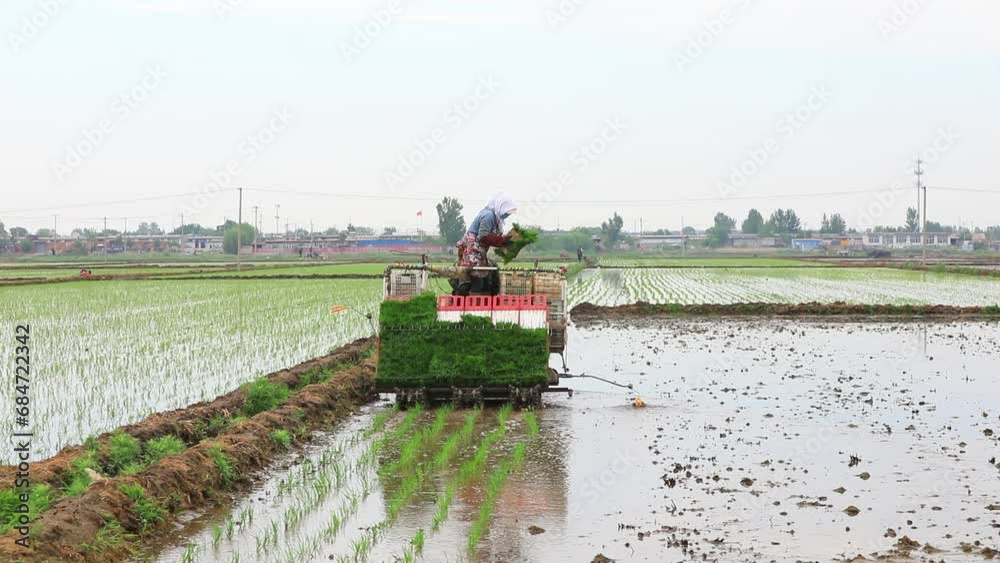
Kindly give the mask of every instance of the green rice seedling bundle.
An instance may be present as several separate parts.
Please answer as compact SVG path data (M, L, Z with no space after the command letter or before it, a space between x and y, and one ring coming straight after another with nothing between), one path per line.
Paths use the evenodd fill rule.
M381 345L377 377L379 384L389 387L479 387L529 386L545 384L549 357L546 329L528 329L504 323L495 324L488 318L465 316L457 323L436 321L436 295L427 293L406 301L385 301L381 309Z
M495 253L502 259L504 263L508 263L515 259L520 252L526 247L537 242L539 235L537 230L526 228L516 223L513 226L510 238L503 246L496 248Z

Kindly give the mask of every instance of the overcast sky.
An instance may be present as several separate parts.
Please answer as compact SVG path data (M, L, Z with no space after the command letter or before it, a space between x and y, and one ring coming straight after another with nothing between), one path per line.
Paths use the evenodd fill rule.
M641 217L645 229L709 226L718 209L742 219L750 208L794 207L808 227L818 228L822 213L841 212L852 227L900 222L917 195L906 163L924 153L932 221L997 224L1000 187L995 164L1000 145L1000 4L994 0L720 0L685 2L658 0L333 0L6 0L0 7L0 107L3 133L0 137L0 222L37 229L59 221L59 231L88 226L155 221L168 228L184 221L213 225L237 215L236 193L212 185L255 187L244 192L244 219L251 220L258 205L265 231L274 231L277 204L280 224L345 227L349 221L370 227L435 225L434 202L447 194L461 199L471 217L495 189L506 189L518 200L523 221L554 228L594 224L618 210L631 230Z

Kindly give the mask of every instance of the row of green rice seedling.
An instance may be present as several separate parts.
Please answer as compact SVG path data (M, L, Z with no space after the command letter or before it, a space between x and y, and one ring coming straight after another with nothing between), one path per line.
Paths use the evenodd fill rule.
M506 435L506 425L513 408L505 404L497 413L497 426L482 438L477 446L474 455L462 465L458 473L448 482L436 501L437 509L431 527L432 533L436 532L447 517L450 506L459 487L479 472L484 464L492 446ZM447 440L430 465L436 469L443 469L456 457L459 447L471 437L478 414L478 410L467 416L461 431ZM416 532L409 545L401 554L395 556L396 560L410 562L422 554L427 534L422 528Z
M503 461L495 468L488 478L485 497L481 505L476 519L470 528L467 547L470 552L474 552L477 548L481 537L487 529L498 498L504 486L509 475L519 468L522 462L526 446L523 442L515 446L510 458Z
M358 496L357 484L352 482L356 470L353 463L342 461L367 441L377 441L376 436L384 430L389 421L399 411L395 407L381 412L363 429L325 449L316 456L307 457L284 477L277 480L273 485L275 502L280 502L281 506L276 510L269 510L270 519L254 525L254 507L250 503L241 508L237 518L232 513L221 523L217 523L210 528L209 537L187 543L180 559L187 561L196 561L201 553L209 552L207 544L211 545L212 561L221 560L220 550L224 547L224 541L230 548L236 548L232 553L230 561L237 562L246 555L251 558L271 552L291 530L317 509L330 494L346 488L345 496ZM240 538L255 530L256 534L253 539L255 551L241 553L238 548L241 543ZM272 439L281 442L272 432ZM371 486L362 483L362 488Z
M339 487L348 477L353 469L349 466L338 462L346 453L362 442L369 440L376 434L382 430L390 419L397 414L399 410L395 407L385 410L376 415L371 424L364 431L352 434L350 438L336 445L324 450L317 459L306 458L296 471L289 473L288 477L278 482L276 493L278 497L295 492L312 481L318 476L324 475L333 479L335 486ZM272 433L272 438L280 442L282 441Z
M500 463L488 477L485 497L480 507L477 517L470 528L467 547L470 552L474 552L477 548L481 538L488 528L494 508L508 478L513 473L522 465L527 444L523 442L516 445L509 457ZM533 412L527 412L524 417L529 441L533 440L539 431L538 421Z
M436 500L437 509L433 518L431 528L432 532L436 533L447 519L452 502L459 488L469 481L481 471L493 446L506 436L506 422L511 412L510 406L506 406L497 413L498 423L497 427L483 438L472 456L460 467L459 471L446 485L443 491Z
M353 540L351 544L352 554L349 558L356 562L366 561L371 552L395 522L402 510L432 475L449 464L457 454L460 445L467 442L471 439L480 411L477 409L467 414L461 428L442 443L435 454L431 458L418 463L415 468L406 471L398 488L388 500L385 519L369 526L361 536ZM423 549L424 534L423 530L418 530L417 535L402 557L412 559L417 548ZM396 473L403 471L403 466L394 465ZM451 408L445 408L446 413L451 413Z
M375 465L379 452L387 446L400 440L415 427L422 414L422 409L419 405L409 411L401 424L391 431L372 441L351 467L353 473L357 474L356 483L343 494L343 501L339 507L332 511L326 525L317 533L288 547L285 553L284 561L304 561L315 555L324 544L334 540L343 529L344 525L355 515L362 504L369 496L373 489L370 473L371 468ZM266 552L269 545L277 546L277 530L258 539L258 554ZM371 427L383 427L386 421L377 418ZM302 515L292 512L293 519Z
M397 442L411 430L423 411L422 405L418 404L408 410L406 416L401 424L394 429L383 436L378 440L372 443L371 447L360 457L357 459L356 464L361 467L373 465L378 453L388 445Z
M415 461L423 447L435 441L443 431L447 418L454 408L450 406L445 406L437 409L434 421L431 425L414 434L400 449L400 456L396 461L383 465L378 474L383 476L393 474L408 467Z

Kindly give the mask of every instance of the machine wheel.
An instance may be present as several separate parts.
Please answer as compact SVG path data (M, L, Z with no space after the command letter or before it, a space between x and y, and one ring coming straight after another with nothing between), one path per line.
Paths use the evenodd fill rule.
M417 404L427 404L427 392L425 388L409 389L400 389L398 388L395 390L396 394L397 404L401 410L406 410Z
M457 407L473 406L478 407L483 407L483 393L482 388L462 388L452 387L452 403Z
M510 402L516 408L538 408L542 406L542 396L541 387L536 385L532 387L510 387Z

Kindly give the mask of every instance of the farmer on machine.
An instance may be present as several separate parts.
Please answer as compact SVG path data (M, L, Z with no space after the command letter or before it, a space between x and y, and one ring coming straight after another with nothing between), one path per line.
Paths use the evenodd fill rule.
M510 234L504 235L504 221L515 212L517 207L510 195L504 192L498 192L491 197L482 211L473 219L468 228L465 237L457 243L458 266L465 267L490 266L487 256L488 248L504 246L510 239ZM477 273L473 272L472 276L476 277Z

